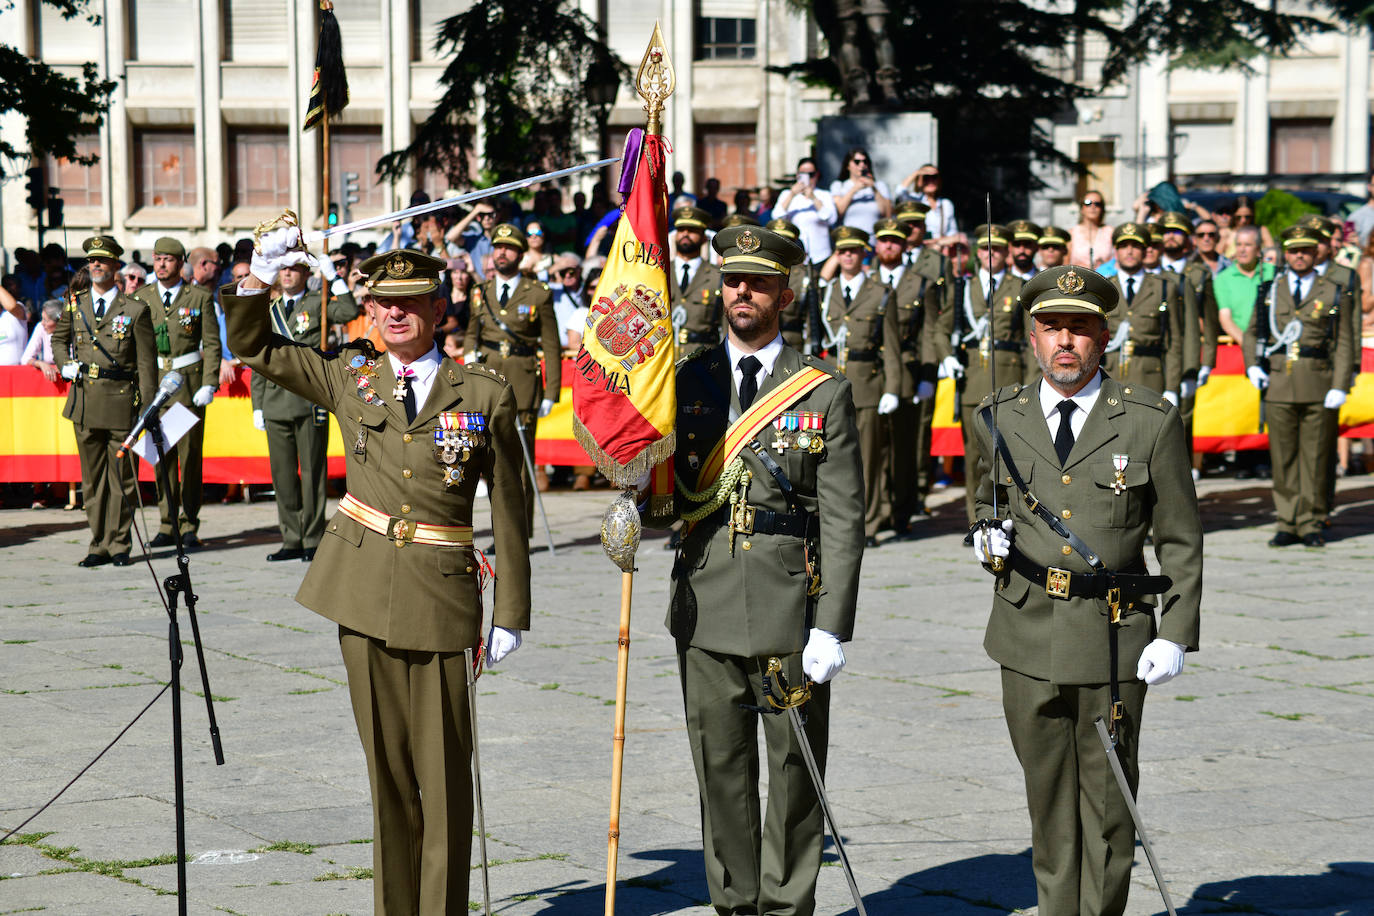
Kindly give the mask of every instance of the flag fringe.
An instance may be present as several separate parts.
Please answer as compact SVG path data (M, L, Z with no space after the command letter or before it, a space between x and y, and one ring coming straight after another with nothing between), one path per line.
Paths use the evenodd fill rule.
M605 452L579 418L573 415L573 430L575 439L593 461L597 468L615 488L633 487L654 467L674 454L676 442L676 432L672 431L644 448L629 462L622 464Z

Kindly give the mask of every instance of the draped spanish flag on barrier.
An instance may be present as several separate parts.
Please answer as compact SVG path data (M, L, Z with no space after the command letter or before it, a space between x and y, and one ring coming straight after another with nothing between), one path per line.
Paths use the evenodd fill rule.
M628 136L620 185L625 204L607 263L597 287L597 299L590 307L572 377L573 433L598 468L615 487L632 487L643 474L672 454L675 444L675 351L667 289L667 199L664 137L635 128ZM671 480L655 480L654 498L660 503L671 498Z

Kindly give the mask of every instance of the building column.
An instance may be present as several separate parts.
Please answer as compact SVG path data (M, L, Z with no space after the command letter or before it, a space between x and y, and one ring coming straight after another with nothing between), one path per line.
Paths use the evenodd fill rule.
M410 18L411 4L383 3L384 17L390 17L390 26L386 33L391 36L384 49L384 80L389 89L383 100L382 149L388 152L404 148L414 140L413 114L409 104L413 80L411 69L411 32L414 27ZM411 195L420 182L413 170L406 178L389 184L387 209L397 209L408 204ZM367 176L369 181L376 176Z
M101 61L97 62L102 78L115 80L115 87L110 96L110 104L102 134L102 179L105 193L106 219L112 231L127 243L128 231L126 223L137 202L133 199L135 182L132 140L132 128L128 116L126 80L119 74L112 74L110 61L125 61L125 37L127 30L126 6L122 3L106 3L103 12L103 26L106 38Z
M313 72L318 33L314 17L317 0L298 0L288 4L288 34L295 36L295 47L288 57L288 79L290 87L288 94L287 129L290 159L297 164L295 185L292 190L292 206L299 215L303 226L311 228L326 228L327 218L320 213L322 181L318 128L309 132L301 131L311 86L302 74Z
M1262 55L1252 60L1253 72L1244 76L1238 120L1241 124L1241 142L1237 146L1235 172L1243 174L1267 174L1269 170L1269 59Z
M1369 136L1370 124L1369 82L1370 78L1370 31L1362 27L1346 32L1342 46L1344 86L1339 96L1333 148L1333 171L1367 174L1370 164ZM1364 193L1364 179L1351 186L1352 193Z
M669 137L673 145L672 161L668 172L681 171L685 176L687 189L694 194L699 192L695 175L695 125L693 112L694 16L695 4L689 0L663 0L663 12L661 21L668 24L669 53L674 64L677 89L667 105L671 130ZM632 69L638 68L638 61L630 61Z
M1169 80L1167 56L1154 54L1140 67L1138 88L1140 109L1138 131L1134 144L1140 147L1137 151L1141 189L1147 190L1160 182L1168 179L1169 164L1167 156L1171 126L1168 104Z

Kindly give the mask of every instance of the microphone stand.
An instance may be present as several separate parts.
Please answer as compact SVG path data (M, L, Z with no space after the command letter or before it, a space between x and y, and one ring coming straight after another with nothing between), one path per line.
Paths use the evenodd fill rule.
M223 765L225 761L215 714L195 608L197 598L192 589L189 571L189 561L184 549L179 519L180 506L176 491L171 485L166 459L167 448L160 420L155 414L147 423L147 432L157 453L157 480L168 500L179 572L166 578L163 583L168 600L169 630L168 635L171 678L176 834L176 855L179 916L185 916L187 908L184 760L182 740L182 723L180 670L183 660L178 617L178 597L184 596L190 621L195 649L197 654L216 765Z

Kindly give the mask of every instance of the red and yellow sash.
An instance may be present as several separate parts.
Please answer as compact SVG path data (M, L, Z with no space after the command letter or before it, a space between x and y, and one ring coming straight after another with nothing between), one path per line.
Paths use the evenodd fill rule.
M754 404L731 425L724 436L706 458L696 482L698 491L703 492L712 486L725 468L757 434L780 413L829 378L828 372L813 367L806 367L795 376L757 399Z

